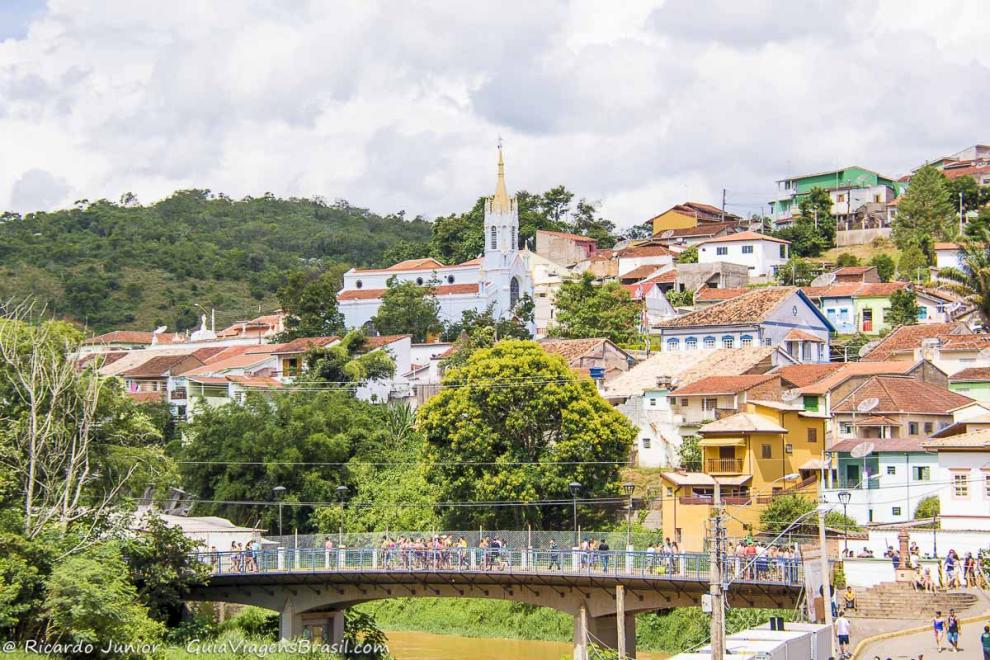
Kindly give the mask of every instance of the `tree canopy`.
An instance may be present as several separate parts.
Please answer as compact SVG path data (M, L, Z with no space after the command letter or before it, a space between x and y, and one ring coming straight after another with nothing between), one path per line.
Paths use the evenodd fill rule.
M344 329L343 317L337 306L336 295L342 286L343 266L336 266L325 272L307 271L297 271L289 275L286 282L278 291L278 297L281 310L286 314L285 330L278 339L285 342L302 337L321 337L341 334Z
M902 325L912 325L917 324L918 318L919 308L917 304L917 296L913 290L905 288L894 292L890 295L891 306L885 312L884 316L886 323L892 327L896 327Z
M428 478L441 501L518 500L535 504L522 507L451 508L443 513L446 524L523 529L527 523L546 528L568 524L570 507L540 506L535 502L569 498L568 484L576 480L583 485L582 497L589 498L619 494L619 466L626 461L635 430L625 417L601 398L591 380L577 377L562 358L547 354L534 342L507 339L490 348L475 351L463 366L448 370L443 380L441 392L418 409L417 422L427 441L427 455L431 464ZM592 506L586 515L592 520L603 513Z
M892 239L901 250L906 250L911 247L919 247L931 263L933 242L952 238L956 233L953 217L954 210L950 190L944 175L932 165L925 165L915 172L907 190L900 199L892 230Z
M556 321L549 329L550 336L570 339L604 337L616 343L626 343L634 340L639 331L641 305L629 296L628 292L615 282L596 285L591 273L586 272L580 279L565 281L561 286L555 299L557 311Z
M808 194L801 198L799 205L800 215L791 226L777 231L774 236L791 242L791 251L793 255L800 257L818 256L824 251L834 246L836 228L834 219L831 214L832 201L828 191L821 188L813 188Z
M410 281L400 282L394 276L388 280L388 287L382 298L382 302L377 313L371 320L377 332L383 335L411 334L414 342L425 342L428 336L442 331L442 325L439 319L440 306L432 292L432 283L422 286Z

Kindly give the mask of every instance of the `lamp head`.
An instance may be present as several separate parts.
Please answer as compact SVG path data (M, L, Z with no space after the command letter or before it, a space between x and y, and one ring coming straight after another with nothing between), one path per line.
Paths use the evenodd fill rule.
M336 495L342 502L346 500L349 490L347 486L341 485L336 488Z
M840 491L837 495L840 502L845 505L850 501L851 497L851 492L843 490L845 491Z
M622 485L623 489L627 496L631 496L635 490L635 483L627 482Z
M281 498L285 493L287 489L283 486L276 486L272 489L274 494L277 498Z
M572 495L576 497L578 493L582 490L582 484L576 481L569 482L569 489Z

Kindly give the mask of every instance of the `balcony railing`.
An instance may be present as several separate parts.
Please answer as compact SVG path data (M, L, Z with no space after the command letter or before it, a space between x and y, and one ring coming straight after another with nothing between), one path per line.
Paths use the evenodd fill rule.
M706 472L711 473L741 473L743 470L743 459L737 458L712 458L705 461Z
M170 394L170 400L183 400L187 399L187 392L185 388L175 388Z

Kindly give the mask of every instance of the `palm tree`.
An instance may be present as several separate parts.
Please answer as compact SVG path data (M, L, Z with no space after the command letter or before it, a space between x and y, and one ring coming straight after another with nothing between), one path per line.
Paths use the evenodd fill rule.
M943 268L939 270L939 278L947 281L943 287L963 297L965 301L975 306L985 327L990 325L990 227L984 226L970 228L970 238L960 243L965 253L963 268Z

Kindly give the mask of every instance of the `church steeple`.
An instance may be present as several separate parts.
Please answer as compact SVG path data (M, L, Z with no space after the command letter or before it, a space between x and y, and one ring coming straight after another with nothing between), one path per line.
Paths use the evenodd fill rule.
M488 198L485 207L484 229L485 243L484 266L487 271L508 268L518 250L518 210L515 198L508 195L504 175L504 160L501 141L498 143L498 176L494 195Z
M508 213L511 209L512 201L507 192L504 177L504 162L501 141L498 146L498 174L496 187L494 196L491 199L491 211L494 213Z

